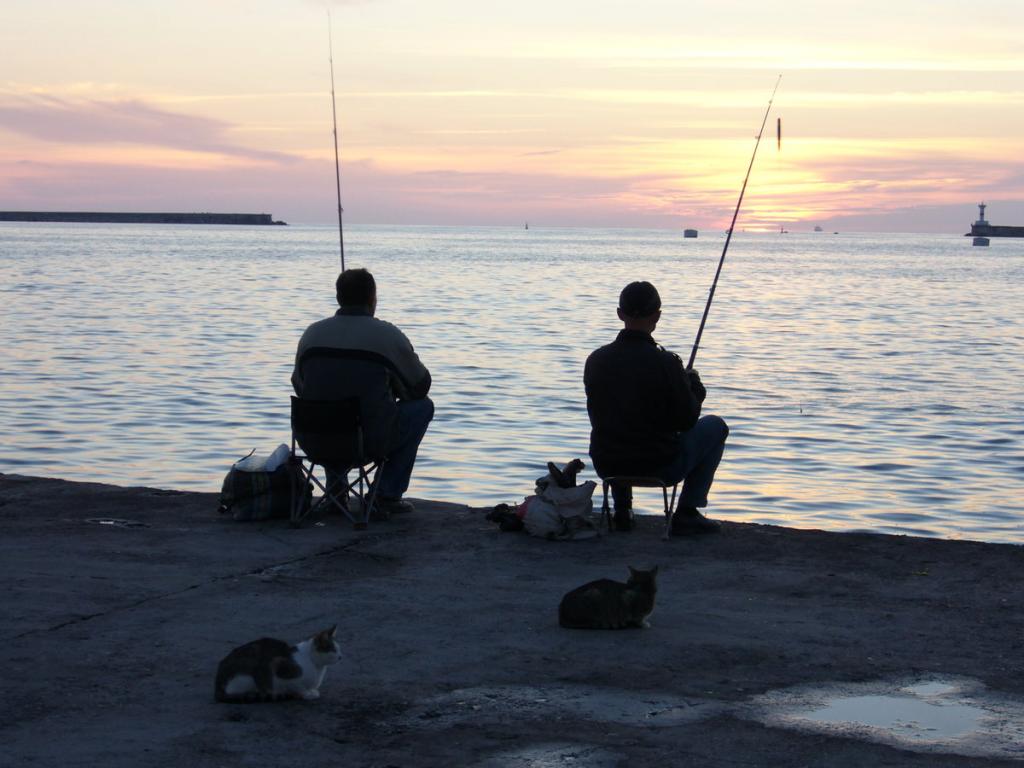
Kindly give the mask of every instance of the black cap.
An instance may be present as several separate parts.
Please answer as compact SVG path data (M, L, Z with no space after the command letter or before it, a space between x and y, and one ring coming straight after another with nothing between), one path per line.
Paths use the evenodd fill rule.
M646 281L637 281L629 284L621 291L619 299L619 309L626 315L632 318L643 318L651 316L661 308L661 300L657 290L652 284Z

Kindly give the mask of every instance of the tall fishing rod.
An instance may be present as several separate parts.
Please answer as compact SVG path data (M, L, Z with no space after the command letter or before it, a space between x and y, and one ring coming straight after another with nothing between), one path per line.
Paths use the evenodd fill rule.
M782 77L780 73L771 95L756 142L731 223L710 291L693 347L686 368L690 369L693 367L717 284L736 223L738 215L756 155L778 86ZM779 140L781 140L781 125L779 131Z
M331 83L332 110L336 179L338 223L341 270L345 272L345 259L344 242L342 218L343 210L341 202L340 181L340 168L338 144L338 135L336 111L335 88L333 60L333 51L332 28L330 9L328 7L329 56Z

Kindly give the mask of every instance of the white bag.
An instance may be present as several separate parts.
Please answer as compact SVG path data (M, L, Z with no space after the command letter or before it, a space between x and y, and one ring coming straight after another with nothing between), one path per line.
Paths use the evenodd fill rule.
M536 495L528 500L523 522L526 529L530 534L553 540L562 540L590 538L598 535L598 531L589 518L593 508L592 496L596 487L595 481L587 481L580 485L568 488L558 487L548 476L538 479Z
M245 472L273 472L287 460L290 454L290 450L287 444L282 443L268 456L263 456L252 453L248 456L240 460L233 465L235 469Z

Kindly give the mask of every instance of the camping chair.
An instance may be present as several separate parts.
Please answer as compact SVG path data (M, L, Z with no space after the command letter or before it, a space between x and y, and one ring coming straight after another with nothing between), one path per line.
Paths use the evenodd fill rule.
M602 478L603 490L602 518L607 527L609 534L613 529L612 520L609 503L609 489L613 484L630 489L638 487L653 488L661 488L663 492L664 512L666 519L666 527L663 539L667 539L671 537L672 520L678 487L678 482L672 486L671 502L668 493L668 484L661 479L656 477L619 475Z
M379 477L384 463L384 457L368 456L365 447L359 397L333 401L307 399L291 396L292 449L290 459L302 468L296 473L297 487L293 489L290 521L293 527L298 527L304 519L325 504L331 504L350 520L357 530L365 530L375 503ZM300 492L312 481L324 493L315 504L306 504L306 494ZM330 481L324 485L313 473L317 465L323 467ZM349 483L348 474L355 471L356 477ZM304 452L298 453L297 446Z

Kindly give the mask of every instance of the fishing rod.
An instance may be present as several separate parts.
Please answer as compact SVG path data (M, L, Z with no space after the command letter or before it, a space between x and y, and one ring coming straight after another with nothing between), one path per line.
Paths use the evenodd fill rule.
M749 165L727 235L726 239L699 327L686 368L692 370L698 349L727 251L734 231L738 215L756 155L778 86L781 80L782 75L780 74L770 97ZM778 141L781 142L781 121L778 125Z
M333 51L332 28L330 9L328 7L329 57L331 80L331 90L333 125L334 148L336 177L337 204L341 270L345 272L345 259L344 242L342 218L343 210L341 202L340 181L340 168L338 144L338 135L336 111L335 88L333 60Z

